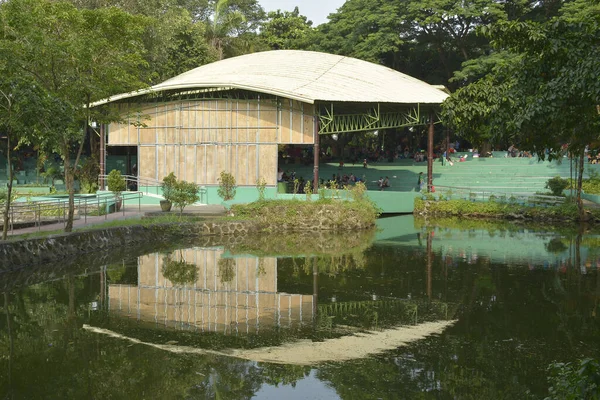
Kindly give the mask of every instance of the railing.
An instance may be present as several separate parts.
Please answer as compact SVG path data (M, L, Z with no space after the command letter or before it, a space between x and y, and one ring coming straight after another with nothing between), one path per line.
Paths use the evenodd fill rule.
M32 225L41 230L41 226L45 224L56 223L66 223L68 212L68 196L62 199L22 202L13 202L9 211L9 231L14 235L15 225L22 224ZM138 205L138 211L141 211L141 199L144 195L140 192L122 192L119 197L112 193L102 194L98 194L93 197L81 197L75 198L75 218L79 219L83 218L86 225L89 217L94 217L103 216L107 219L112 207L115 213L121 211L125 216L126 204L130 204L136 200Z
M532 192L502 192L487 190L480 190L481 188L458 187L440 186L434 185L436 193L432 193L435 198L452 199L461 199L480 202L494 200L494 201L519 204L530 204L536 206L549 206L561 204L566 201L566 197L539 194Z
M141 177L132 175L122 175L125 180L127 189L139 192L148 195L160 197L162 198L162 181L150 178ZM205 186L201 185L197 185L200 198L199 204L208 204L208 192ZM107 181L108 175L99 175L99 187L102 188L102 183Z

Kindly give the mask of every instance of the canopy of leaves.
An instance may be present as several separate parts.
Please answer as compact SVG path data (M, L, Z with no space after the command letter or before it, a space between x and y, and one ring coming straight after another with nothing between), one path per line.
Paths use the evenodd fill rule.
M308 20L306 16L300 14L298 6L291 12L278 10L267 13L267 19L262 25L260 33L260 37L270 49L306 49L310 46L309 36L312 31L312 22Z

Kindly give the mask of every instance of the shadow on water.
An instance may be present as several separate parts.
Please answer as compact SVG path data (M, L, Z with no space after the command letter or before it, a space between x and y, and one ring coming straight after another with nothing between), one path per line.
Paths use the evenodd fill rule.
M168 244L155 243L110 254L90 254L52 266L29 266L0 276L2 316L0 324L0 395L10 398L248 398L290 389L300 382L315 386L316 396L339 398L486 398L523 398L528 392L540 399L546 392L546 366L554 360L569 361L585 356L598 357L600 325L598 318L600 293L600 236L584 230L569 232L500 224L477 224L454 220L429 223L405 216L381 219L379 231L350 234L288 235L217 239Z

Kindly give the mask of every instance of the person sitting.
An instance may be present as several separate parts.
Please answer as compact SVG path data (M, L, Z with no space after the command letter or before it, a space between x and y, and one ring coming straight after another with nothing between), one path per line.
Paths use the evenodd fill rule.
M379 190L383 190L383 176L382 178L381 176L377 182L378 186L381 189Z
M389 180L390 179L386 176L381 185L381 189L382 191L385 187L386 188L390 187Z
M281 168L279 168L277 174L277 181L279 182L283 182L284 179L283 178L284 173Z

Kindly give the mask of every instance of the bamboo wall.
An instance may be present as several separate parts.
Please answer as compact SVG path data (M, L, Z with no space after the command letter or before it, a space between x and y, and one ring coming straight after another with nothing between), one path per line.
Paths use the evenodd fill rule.
M235 100L221 99L171 102L144 105L127 118L127 123L113 123L108 128L108 146L138 146L138 169L140 177L160 180L170 172L175 172L178 178L202 184L218 184L217 179L221 171L226 171L234 175L238 185L254 185L259 178L264 178L268 185L276 185L278 144L314 144L313 106L288 99L274 100ZM126 105L120 105L120 112L125 115L133 111Z
M277 258L234 258L234 275L230 282L222 282L219 260L223 250L196 248L177 253L173 258L177 260L184 260L197 266L198 276L196 282L181 286L174 285L161 274L165 255L161 254L153 254L139 257L138 276L138 286L118 285L109 285L108 291L110 311L143 321L154 322L170 327L227 333L257 332L261 328L278 326L289 327L312 322L313 295L293 295L277 292Z

